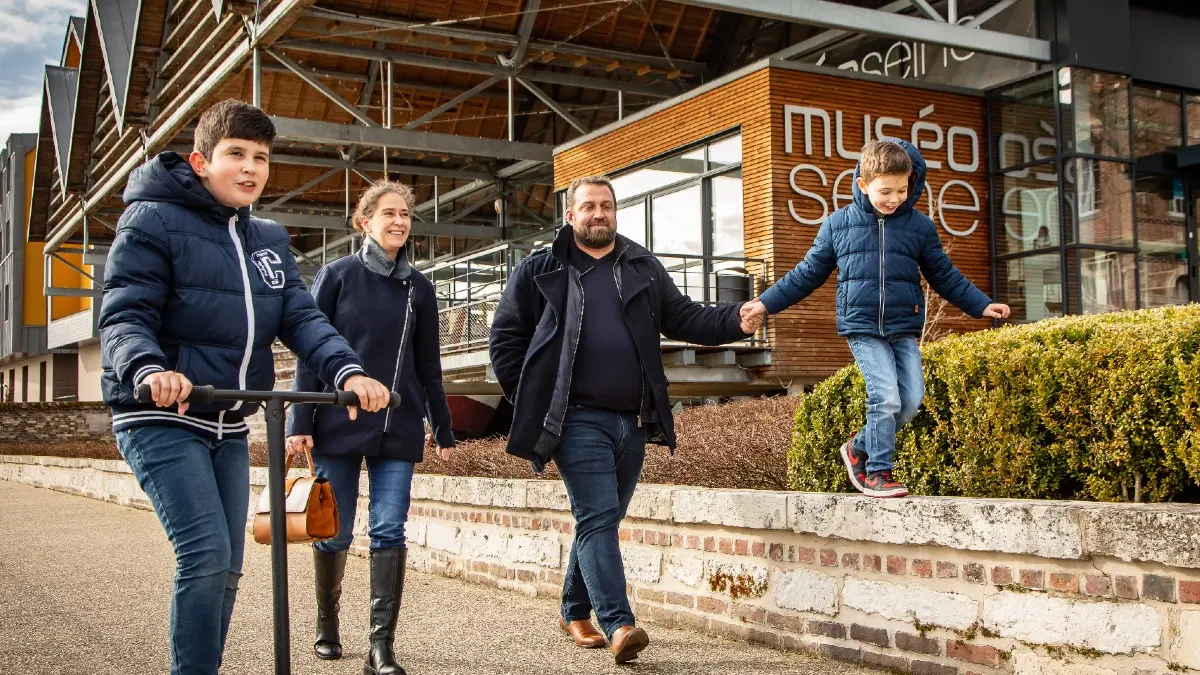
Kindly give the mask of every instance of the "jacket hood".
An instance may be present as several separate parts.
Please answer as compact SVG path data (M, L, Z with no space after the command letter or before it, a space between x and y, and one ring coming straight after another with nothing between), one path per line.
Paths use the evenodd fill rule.
M909 194L907 200L891 215L900 215L916 207L920 200L925 188L927 166L925 161L916 147L907 141L891 138L884 138L898 144L905 150L911 160L913 169L909 181ZM857 181L861 167L861 162L856 166L853 176L853 195L854 203L866 213L875 214L875 209L868 195L859 189Z
M240 216L248 215L250 208L236 209L220 204L204 186L186 159L177 153L167 151L160 154L131 172L122 198L126 204L142 201L173 203L199 212L217 215L226 220L236 214Z

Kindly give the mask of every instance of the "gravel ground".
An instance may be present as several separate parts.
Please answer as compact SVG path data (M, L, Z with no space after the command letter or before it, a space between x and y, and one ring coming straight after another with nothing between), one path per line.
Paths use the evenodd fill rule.
M158 675L168 672L167 623L174 563L169 545L153 513L0 480L0 511L6 532L0 540L0 674L9 675L66 673ZM397 643L401 662L411 675L454 675L636 673L699 675L711 673L829 675L868 675L877 671L646 624L652 644L632 666L615 667L607 650L576 649L556 628L554 603L431 575L409 572ZM313 611L311 553L307 547L292 546L289 555L293 629L293 672L298 674L358 674L366 647L368 570L366 560L352 556L348 563L342 603L345 657L341 661L319 662L310 654ZM242 583L222 671L225 675L272 673L270 550L249 540Z

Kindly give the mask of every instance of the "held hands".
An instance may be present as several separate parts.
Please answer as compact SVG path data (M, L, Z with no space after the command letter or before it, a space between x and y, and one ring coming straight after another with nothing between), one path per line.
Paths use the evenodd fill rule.
M178 403L178 413L183 415L190 405L186 400L192 391L193 385L183 374L173 371L152 372L140 382L151 386L152 398L156 406L165 408Z
M289 457L294 457L303 453L306 447L311 451L314 446L312 435L298 435L286 438L285 443L285 449Z
M1011 310L1008 305L1000 303L992 303L986 307L982 314L983 317L998 319L1006 319L1011 315Z
M364 375L358 374L348 377L343 384L342 389L357 394L361 407L368 412L374 412L386 407L390 401L390 391L381 383ZM348 407L349 417L352 421L357 419L357 407Z
M763 318L766 313L766 309L761 301L755 299L742 305L740 309L740 329L746 334L753 334L762 326Z

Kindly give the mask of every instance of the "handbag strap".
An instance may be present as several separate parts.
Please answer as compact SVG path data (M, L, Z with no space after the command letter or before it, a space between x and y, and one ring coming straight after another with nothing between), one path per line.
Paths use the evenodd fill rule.
M310 477L316 478L314 461L311 452L310 448L306 445L304 445L304 451L309 469Z

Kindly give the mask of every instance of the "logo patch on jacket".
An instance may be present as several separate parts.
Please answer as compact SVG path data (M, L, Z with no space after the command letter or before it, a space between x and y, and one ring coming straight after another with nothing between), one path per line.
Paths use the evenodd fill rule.
M283 262L278 253L270 249L263 249L253 253L251 259L265 282L273 289L282 289L285 284L285 275L283 269Z

